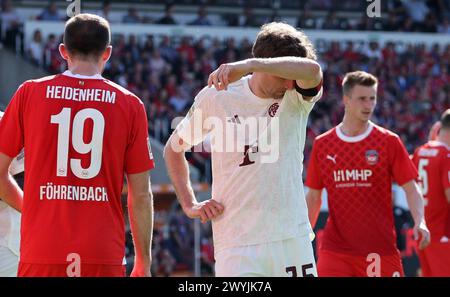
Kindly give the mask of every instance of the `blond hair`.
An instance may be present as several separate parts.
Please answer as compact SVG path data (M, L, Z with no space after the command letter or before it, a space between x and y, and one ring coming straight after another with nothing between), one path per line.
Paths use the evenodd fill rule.
M373 75L364 71L353 71L355 72L350 72L346 74L343 80L342 85L343 92L345 95L349 95L352 89L357 85L367 86L370 87L378 84L378 79Z

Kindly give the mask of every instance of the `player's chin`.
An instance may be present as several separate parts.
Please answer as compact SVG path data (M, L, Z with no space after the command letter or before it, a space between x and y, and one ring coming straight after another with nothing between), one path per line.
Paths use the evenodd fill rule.
M365 120L369 120L372 115L372 112L362 112L361 114L363 119Z

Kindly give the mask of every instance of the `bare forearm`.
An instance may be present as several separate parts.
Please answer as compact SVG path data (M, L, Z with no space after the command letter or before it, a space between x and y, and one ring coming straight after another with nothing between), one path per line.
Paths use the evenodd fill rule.
M320 212L321 204L321 199L320 194L313 194L309 192L307 193L306 199L308 210L308 214L310 221L312 227L314 228L316 224Z
M424 219L424 203L423 198L419 191L416 184L407 189L405 189L406 195L407 200L410 211L416 225L420 224Z
M166 166L173 185L174 185L178 200L183 209L189 208L195 203L197 202L190 182L189 173L189 167L185 157L184 152L175 152L170 149L166 149L165 156Z
M279 57L275 58L253 58L248 60L249 68L250 72L263 72L286 79L303 81L312 82L314 85L310 87L316 87L322 78L321 69L320 65L315 61L311 59L298 57Z
M0 198L9 205L21 213L22 208L23 198L23 193L22 191L15 181L12 176L8 174L1 177L0 180Z
M422 195L416 182L413 180L402 186L406 193L406 196L409 208L415 224L413 229L414 231L414 237L416 240L420 240L418 245L420 250L424 249L430 242L430 233L426 225L424 214L424 201Z
M320 211L321 204L320 201L318 202L316 202L310 206L308 206L308 212L312 228L314 228L317 222Z
M150 265L151 261L151 256L150 249L152 240L153 224L153 198L151 193L143 194L135 194L139 197L133 196L135 193L129 193L128 202L130 225L134 243L137 261L142 261L142 264L146 265Z

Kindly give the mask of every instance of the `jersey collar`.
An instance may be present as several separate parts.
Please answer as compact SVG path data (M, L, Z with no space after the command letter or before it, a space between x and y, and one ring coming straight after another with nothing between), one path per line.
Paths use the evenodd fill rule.
M450 149L449 145L448 147L447 144L444 143L436 140L433 141L430 141L431 144L435 146L442 146L448 149Z
M335 130L338 137L339 138L343 141L346 142L353 143L361 141L367 137L369 136L369 135L372 131L374 127L374 125L370 120L369 123L368 127L365 132L359 135L355 136L348 136L343 133L341 129L342 123L337 126Z
M75 78L82 79L103 79L103 78L100 74L96 74L92 76L89 76L77 74L72 73L70 70L66 70L66 71L62 73L63 75Z

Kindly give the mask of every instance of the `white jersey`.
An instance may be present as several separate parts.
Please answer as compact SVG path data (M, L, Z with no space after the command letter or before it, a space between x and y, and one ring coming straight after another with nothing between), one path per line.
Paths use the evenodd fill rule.
M19 255L20 237L20 228L21 218L20 213L1 200L0 196L0 247L5 247L11 250L14 254ZM23 150L17 157L13 159L9 169L10 174L14 175L24 171L24 161ZM0 112L0 120L3 115L3 112Z
M20 237L20 222L21 218L20 213L8 205L4 202L0 200L0 247L5 247L10 249L14 254L19 255Z
M213 87L206 87L199 92L190 111L177 128L178 135L186 142L195 146L211 133L212 163L213 180L212 189L212 198L224 205L224 213L212 221L215 251L231 247L272 242L313 233L309 221L302 180L303 162L303 150L305 142L307 118L316 101L321 97L322 91L310 102L303 100L302 95L293 90L288 90L282 99L262 99L253 94L249 86L250 75L229 85L227 91L218 91ZM235 133L252 119L259 119L263 124L258 126L256 135ZM271 142L264 137L269 135L269 139L275 139L271 147L263 144ZM200 134L197 128L200 121ZM235 142L230 145L230 138ZM230 146L235 148L230 151Z

